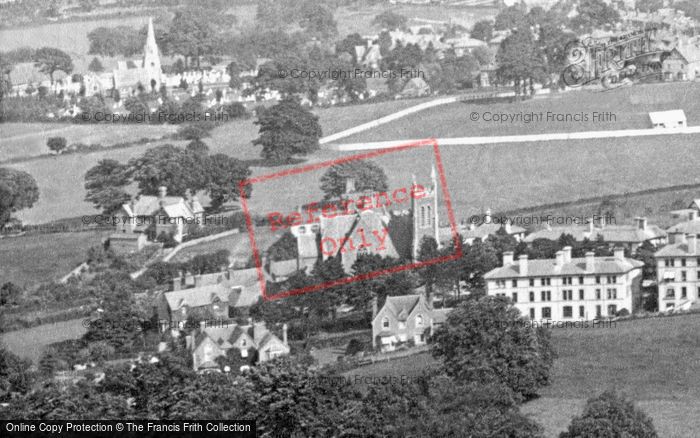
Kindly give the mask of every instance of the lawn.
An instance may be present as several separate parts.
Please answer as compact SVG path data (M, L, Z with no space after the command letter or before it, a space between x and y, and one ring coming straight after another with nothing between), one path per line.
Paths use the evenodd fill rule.
M586 399L596 395L608 388L614 388L630 397L652 418L661 437L695 437L695 431L700 430L700 381L697 377L700 370L700 315L685 315L674 317L619 322L616 326L606 328L572 329L553 329L553 343L559 356L554 365L551 384L541 390L541 398L526 403L521 410L545 427L547 436L555 436L568 425L572 416L580 414ZM346 377L356 375L377 377L390 376L416 376L424 369L438 363L427 354L420 354L406 358L365 366L345 373Z
M91 246L100 245L102 240L108 236L110 232L83 232L79 233L60 233L38 234L28 236L8 237L0 239L0 284L11 281L21 286L30 287L40 283L57 279L67 274L85 260L87 251Z
M137 129L132 125L111 124L97 125L84 125L49 123L10 123L0 126L0 162L8 160L43 155L51 153L46 144L49 137L65 137L68 145L79 143L88 145L97 144L107 147L115 144L133 142L143 138L157 139L175 132L177 128L175 125L138 125Z
M50 344L70 339L75 339L79 338L87 331L83 324L84 319L80 318L20 330L8 332L0 335L0 341L12 352L21 357L28 358L37 363L45 347Z
M367 141L478 136L536 134L551 132L567 132L601 130L642 129L650 127L648 112L683 108L688 119L688 125L700 125L700 82L639 85L605 92L595 91L576 91L514 103L495 103L481 104L462 102L439 106L427 111L423 111L338 141L338 143L356 143ZM509 120L505 123L484 121L484 117L493 118L483 113L506 114L516 117L520 114L542 113L542 121L533 121L526 123L526 118ZM588 122L565 121L547 120L547 112L587 116ZM593 121L593 112L614 114L615 118ZM479 118L476 122L471 120L472 113L476 113Z
M242 233L229 235L216 240L202 243L185 248L178 252L170 261L173 262L182 262L188 260L197 255L215 252L224 249L230 251L230 259L243 262L249 261L253 254L250 246L250 242L248 233L244 231ZM268 229L260 227L256 229L255 237L257 246L260 251L264 250L277 240L282 234L282 232L273 233L268 231Z

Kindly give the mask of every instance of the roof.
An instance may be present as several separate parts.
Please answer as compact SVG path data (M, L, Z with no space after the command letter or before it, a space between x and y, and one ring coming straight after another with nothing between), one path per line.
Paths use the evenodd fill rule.
M259 280L257 268L230 271L232 276L231 280L228 281L235 287L241 287L241 292L236 302L232 304L236 307L246 307L251 306L256 303L261 296L261 289L259 285Z
M122 208L131 216L151 216L156 214L161 208L161 200L162 202L162 207L170 217L192 217L193 213L182 197L176 196L165 196L162 199L156 196L139 196L133 204L124 204Z
M251 325L239 325L234 323L218 326L205 327L203 331L197 328L194 338L194 348L196 349L207 338L211 340L215 343L222 349L228 349L233 347L242 336L246 336L253 341L252 347L258 349L264 346L272 340L282 341L267 328L264 322L258 322Z
M528 273L526 277L569 276L588 274L622 274L643 266L642 262L630 258L618 259L614 257L594 257L594 268L593 272L586 271L586 258L572 258L570 263L565 263L560 267L556 267L556 259L544 259L528 260ZM483 276L486 279L505 279L509 278L520 277L519 261L509 265L493 269Z
M671 110L665 111L649 112L649 116L652 124L658 124L667 122L671 122L686 121L686 117L684 111L679 109L680 110Z
M208 285L200 287L167 292L164 295L170 309L175 311L185 305L192 307L197 307L206 306L212 303L215 297L224 302L229 302L229 298L233 288L220 284Z
M483 47L487 46L487 43L481 40L472 38L466 35L461 37L445 39L445 43L458 48L468 48Z
M678 232L682 232L686 234L693 234L700 235L700 218L696 218L696 219L683 222L677 224L667 229L667 233Z
M474 238L484 239L491 235L495 234L502 228L502 224L490 223L484 223L476 227L473 230L467 229L462 232L463 239L467 239ZM524 228L514 225L510 226L510 232L507 233L511 235L523 233L526 231Z
M598 239L600 235L605 242L628 243L639 243L650 240L661 238L666 236L666 232L656 225L647 225L644 230L634 225L608 225L603 228L594 228L591 232L590 228L583 226L576 226L554 227L537 231L530 234L523 240L527 243L530 243L537 239L542 239L557 240L564 234L568 234L574 237L575 241L582 241L587 238L592 241Z
M422 295L416 294L409 294L411 295L393 296L387 296L382 310L386 308L397 320L405 320L410 314L420 301Z
M224 302L228 302L230 306L239 307L246 307L255 304L260 296L260 289L258 285L258 276L256 268L240 270L229 270L228 276L224 273L216 273L203 275L198 277L200 286L196 287L167 292L164 295L170 309L175 310L184 305L192 307L209 306L215 297ZM235 291L240 291L236 298L230 295Z
M670 244L665 246L655 253L654 252L654 257L664 257L687 256L700 256L700 250L698 250L698 244L696 244L695 252L690 252L687 241L682 243Z

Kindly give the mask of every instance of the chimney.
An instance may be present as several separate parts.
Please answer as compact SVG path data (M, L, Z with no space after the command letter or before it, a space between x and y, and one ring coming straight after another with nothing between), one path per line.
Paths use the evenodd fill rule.
M560 269L563 266L564 262L564 252L560 250L556 252L555 265L555 267Z
M595 270L595 256L594 252L585 252L586 269L585 267L586 272L594 272Z
M694 255L698 255L697 239L697 235L695 234L688 234L687 237L688 253Z
M356 191L354 178L351 177L347 177L345 181L345 192L346 194L353 193Z
M175 291L181 290L182 286L182 278L180 274L177 275L177 276L172 279L172 290Z
M158 188L159 198L161 200L165 198L167 194L167 187L163 186L161 186Z
M528 274L528 255L524 254L519 256L519 271L521 276L527 276Z
M563 249L564 259L564 263L571 263L572 259L572 247L570 246L565 246Z
M372 318L373 320L376 316L378 312L378 303L377 296L373 294L371 302L372 310Z
M507 266L513 264L513 260L514 254L512 251L507 251L503 253L503 266Z
M614 256L615 260L619 261L623 261L625 257L624 252L624 248L620 247L615 247L614 250Z
M645 231L647 227L647 218L643 217L638 217L634 219L636 220L637 228L643 231Z
M282 327L282 335L283 339L282 340L285 345L289 344L288 343L288 326L285 322Z
M206 321L203 320L199 322L200 332L204 332L206 327Z
M191 350L189 349L194 349L193 341L193 337L192 335L189 335L185 336L185 343L186 349Z

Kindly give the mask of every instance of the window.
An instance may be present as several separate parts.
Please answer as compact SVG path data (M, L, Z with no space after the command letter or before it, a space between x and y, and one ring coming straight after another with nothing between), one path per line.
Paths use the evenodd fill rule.
M513 288L517 287L517 280L512 280L512 287L515 287Z
M601 289L596 289L595 292L596 299L599 300L601 299Z
M687 272L685 271L681 271L681 281L685 282L686 280L687 282Z
M573 290L563 290L562 293L562 299L565 301L569 301L573 300Z
M541 301L551 301L551 291L541 291Z
M241 343L241 347L243 348L247 347L247 343L246 339L242 339Z
M672 259L665 259L664 262L665 267L672 267L673 265L673 263Z
M684 258L682 259L681 260L681 265L682 267L686 267L686 259Z
M608 316L612 316L616 315L617 311L617 306L613 304L609 305L608 306Z
M535 279L531 278L530 280L529 278L529 284L532 288L535 284Z
M390 326L389 318L388 317L384 317L382 320L382 327L388 329Z
M673 288L668 288L666 294L666 298L675 298L675 292Z
M421 228L425 227L425 206L421 206L420 209L420 226Z
M585 315L585 307L583 306L579 306L579 317L583 318Z
M563 277L563 283L561 284L568 285L572 285L573 283L573 278L571 277Z
M602 314L602 310L600 305L596 305L596 317L600 317Z
M518 296L517 292L513 292L512 295L512 300L515 304L518 300Z
M583 276L579 276L578 279L578 284L584 284L584 278Z
M547 285L546 284L545 278L542 278L540 281L540 285L543 286Z
M535 319L535 310L534 308L530 308L530 319Z
M687 298L687 289L685 286L681 288L681 298Z
M612 288L613 289L607 289L607 299L617 299L617 296L616 289Z
M584 300L585 293L584 295L584 289L579 289L579 300Z
M432 216L432 210L430 205L428 205L427 207L426 205L427 215L426 222L426 226L431 226L432 224L431 218Z
M566 318L570 318L574 315L573 314L572 306L564 306L563 309L563 317Z
M595 279L596 284L601 284L601 278L600 276L596 276Z
M549 307L543 307L542 310L542 318L546 318L545 319L551 318L551 308Z
M416 317L415 323L416 327L422 327L423 325L423 318L421 314L418 314Z
M546 284L547 286L551 285L551 280L550 278L546 278Z
M534 302L535 300L535 294L532 290L529 294L530 302Z

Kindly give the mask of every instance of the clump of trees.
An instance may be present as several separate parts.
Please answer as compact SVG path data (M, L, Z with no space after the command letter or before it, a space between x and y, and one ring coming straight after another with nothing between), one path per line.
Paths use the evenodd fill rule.
M57 154L59 154L65 150L67 146L67 140L63 137L50 137L47 141L47 146L49 149Z
M36 182L32 176L28 173L23 171L7 168L0 168L0 228L10 220L12 214L20 210L32 207L39 198L39 190Z

